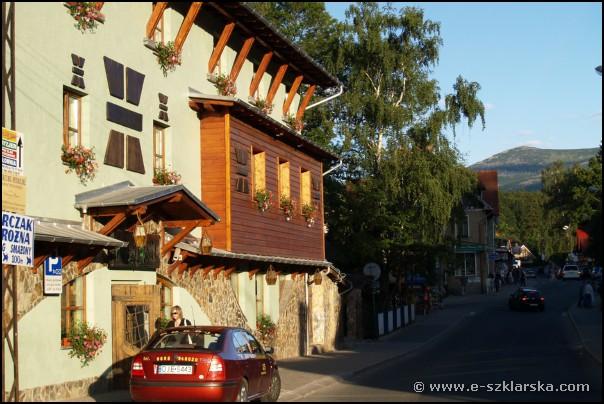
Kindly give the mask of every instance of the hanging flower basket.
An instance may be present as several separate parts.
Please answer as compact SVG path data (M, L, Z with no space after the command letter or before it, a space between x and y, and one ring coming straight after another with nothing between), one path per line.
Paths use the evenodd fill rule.
M318 270L317 270L314 275L313 278L314 284L317 285L321 285L322 281L322 276L320 271Z
M283 118L284 122L294 130L297 132L301 132L303 130L304 126L304 125L302 121L297 119L294 115L290 114Z
M305 219L307 223L307 227L311 227L315 222L314 213L316 209L314 205L311 203L307 203L302 206L302 214Z
M83 367L87 366L100 352L107 339L107 333L101 328L89 326L87 322L76 321L69 333L69 338L71 341L71 350L68 355L71 357L77 357L81 362Z
M153 184L158 185L175 185L179 183L181 179L181 175L174 171L170 171L166 169L156 169L152 180Z
M269 267L265 278L268 285L275 285L277 281L278 277L278 275L271 263Z
M103 2L66 2L65 5L68 9L70 14L77 22L73 25L84 34L87 30L93 33L98 26L98 23L104 23L106 17L99 11L103 4Z
M293 200L292 199L285 195L281 195L280 200L280 208L283 213L285 217L286 221L290 221L293 217L295 209L295 204Z
M68 167L65 171L65 173L75 172L83 185L94 179L98 165L95 160L95 154L93 150L95 148L88 149L82 146L68 147L62 144L62 154L61 159Z
M265 189L261 189L263 190L257 190L255 194L254 199L255 200L257 204L258 210L262 213L268 210L272 205L272 193Z
M214 84L218 91L220 95L227 96L232 96L236 95L237 91L235 82L231 79L230 75L224 74L214 74L208 76L208 80Z
M181 65L181 52L176 50L174 42L171 41L166 44L158 43L155 50L159 63L165 77L167 76L168 71L174 71L177 65Z
M257 98L252 99L251 103L265 114L271 114L273 110L273 103L269 104L266 99L263 99L259 97L255 97Z

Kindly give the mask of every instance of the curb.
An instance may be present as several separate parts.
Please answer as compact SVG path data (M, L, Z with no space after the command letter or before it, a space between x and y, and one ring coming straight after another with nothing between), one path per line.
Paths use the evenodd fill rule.
M601 365L602 365L602 360L596 356L593 352L588 346L589 345L585 344L583 336L579 329L572 315L571 308L572 308L574 304L570 306L569 307L566 312L568 317L573 325L574 328L578 335L584 350L597 362Z
M322 377L310 383L287 392L280 396L279 401L286 396L289 399L302 399L312 394L316 393L317 390L328 387L332 384L338 382L342 382L349 378L355 377L367 372L369 372L377 368L411 355L417 353L442 339L460 326L463 321L472 316L472 314L465 314L460 319L449 326L443 331L427 340L419 346L411 349L403 353L383 360L355 370Z

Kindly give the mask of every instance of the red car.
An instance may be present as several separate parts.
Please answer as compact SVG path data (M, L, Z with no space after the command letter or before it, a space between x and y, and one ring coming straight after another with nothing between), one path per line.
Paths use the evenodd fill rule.
M266 401L277 401L282 386L276 361L272 356L273 349L264 350L259 342L248 332L241 328L209 326L190 326L170 328L155 333L145 347L132 361L130 380L130 394L133 401L247 401L255 399Z

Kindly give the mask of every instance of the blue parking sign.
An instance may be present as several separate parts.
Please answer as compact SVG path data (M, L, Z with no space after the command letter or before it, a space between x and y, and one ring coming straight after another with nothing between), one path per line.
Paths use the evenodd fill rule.
M62 257L48 257L44 262L44 294L62 294Z

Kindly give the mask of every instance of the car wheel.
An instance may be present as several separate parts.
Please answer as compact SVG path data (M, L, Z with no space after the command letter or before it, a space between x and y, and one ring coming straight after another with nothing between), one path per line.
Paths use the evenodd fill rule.
M269 390L266 395L262 397L261 402L276 402L279 398L281 387L281 381L280 376L278 370L275 370L271 379L271 382Z
M235 400L237 402L245 402L249 401L248 398L248 385L247 380L243 379L240 387L239 392Z

